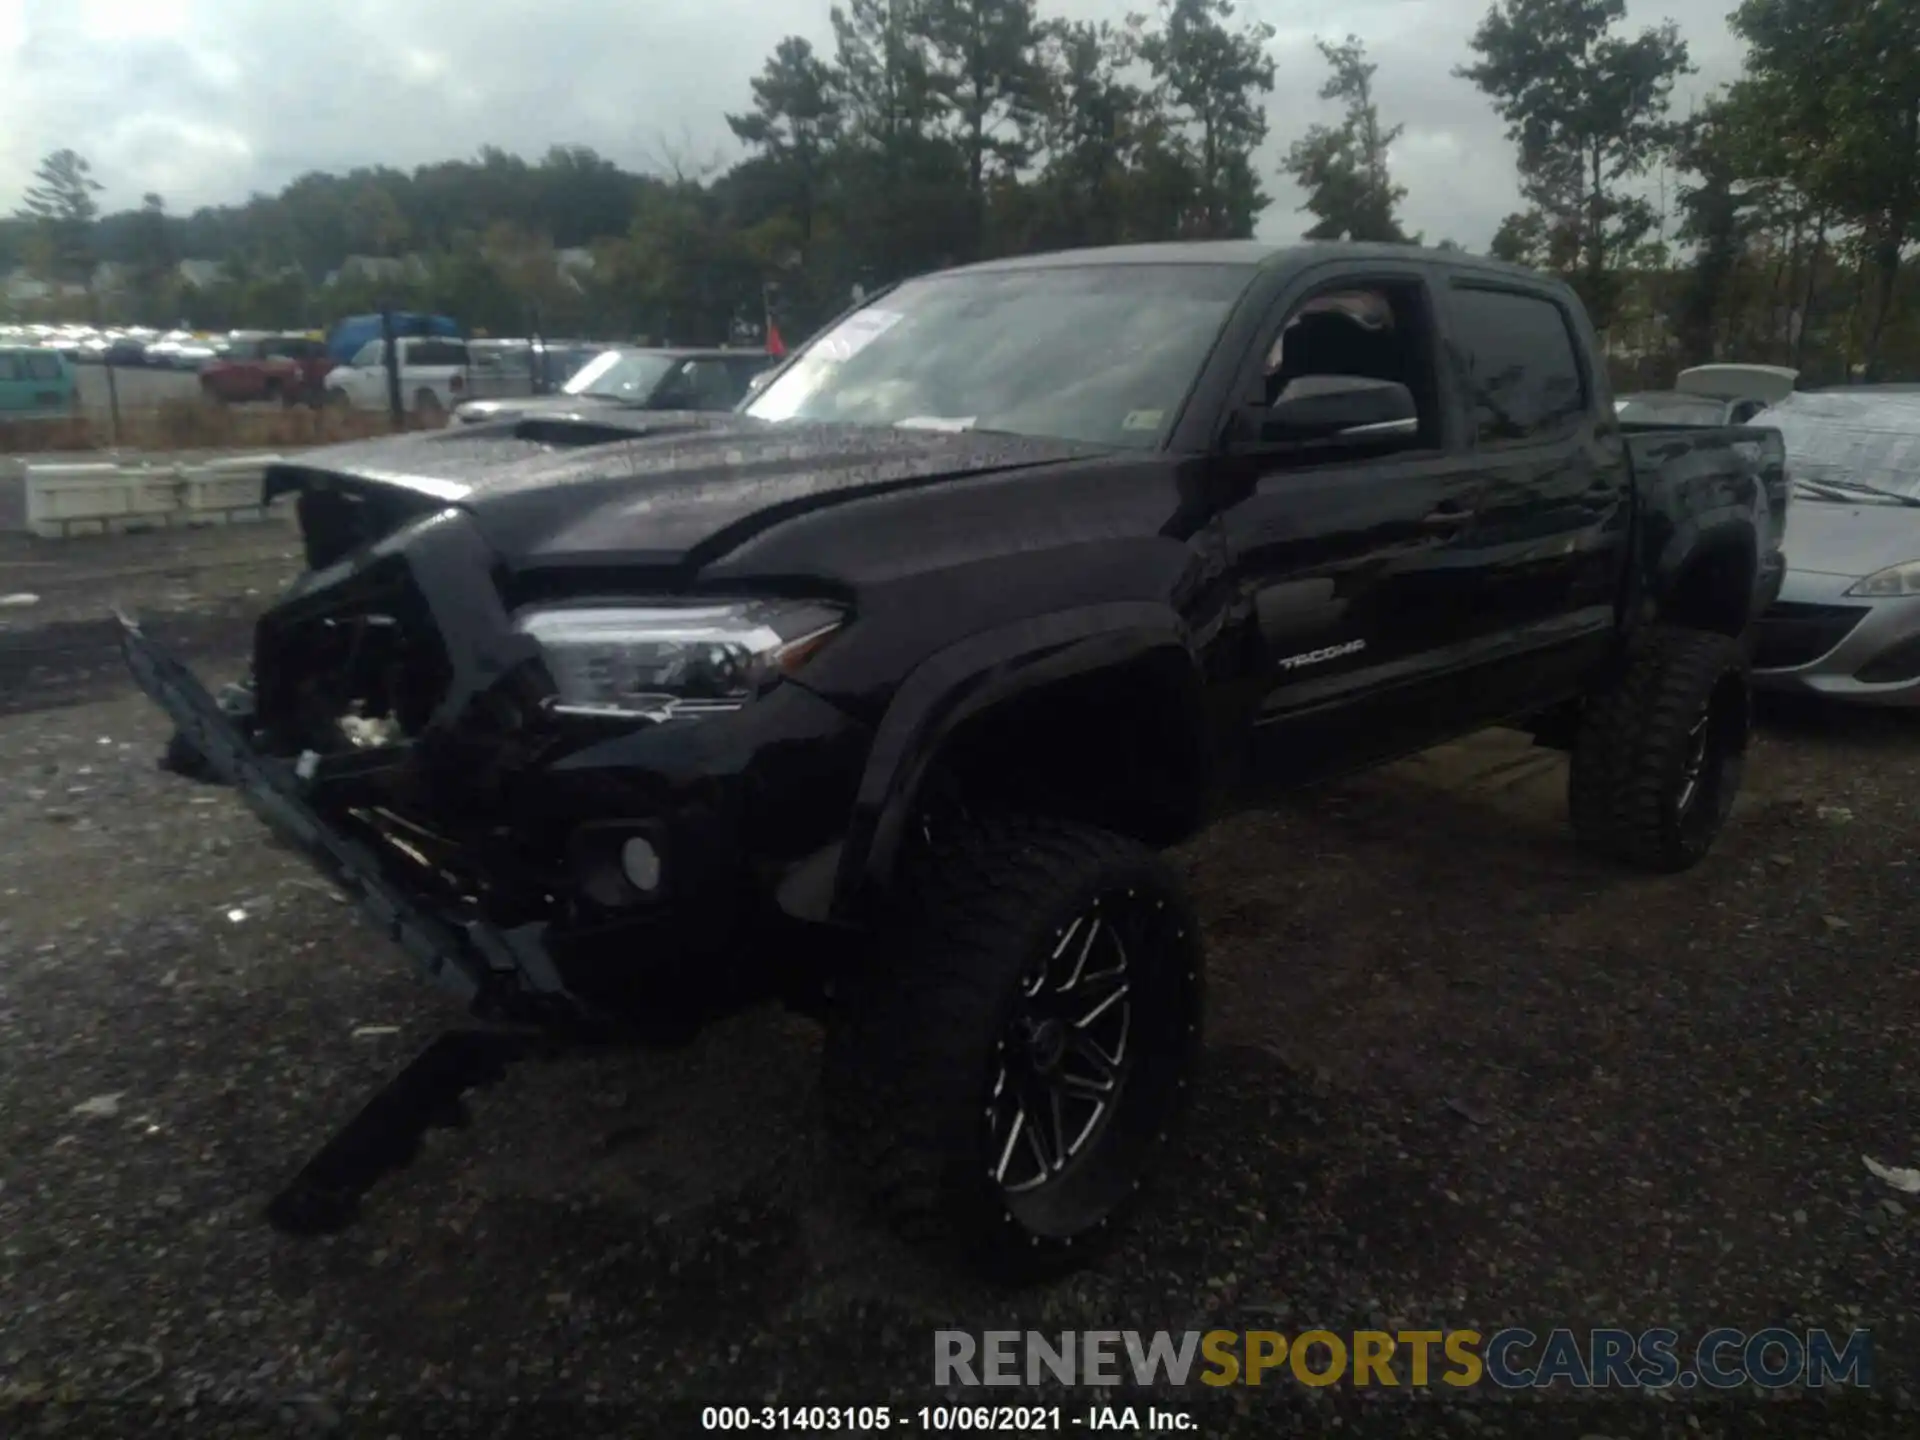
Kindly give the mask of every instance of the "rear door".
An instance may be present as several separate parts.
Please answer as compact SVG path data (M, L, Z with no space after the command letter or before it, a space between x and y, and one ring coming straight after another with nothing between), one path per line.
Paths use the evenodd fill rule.
M469 359L464 341L432 337L413 337L404 341L406 361L403 371L403 382L411 395L420 391L431 391L442 407L449 408L464 397Z
M744 384L738 381L733 367L725 357L702 357L687 361L685 379L694 409L705 411L731 410L744 395Z
M728 358L728 363L732 370L737 403L751 391L754 378L766 371L772 362L773 357L761 353Z
M1489 720L1572 695L1613 641L1631 514L1631 477L1620 426L1589 361L1599 351L1582 313L1561 288L1492 272L1457 270L1444 288L1449 371L1467 421L1466 441L1483 482L1470 563L1477 578L1472 640L1480 652L1477 685Z

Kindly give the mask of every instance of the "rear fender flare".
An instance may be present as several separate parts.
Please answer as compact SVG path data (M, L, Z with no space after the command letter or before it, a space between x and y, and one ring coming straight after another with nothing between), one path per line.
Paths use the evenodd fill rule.
M1176 653L1191 670L1198 695L1199 669L1186 627L1171 608L1147 602L1124 602L1062 610L978 634L934 654L908 674L883 715L861 780L835 875L832 912L836 919L854 922L889 892L921 784L944 743L971 718L1039 687L1095 673L1157 654Z
M1663 435L1649 465L1636 453L1636 511L1640 537L1635 547L1637 562L1628 570L1632 580L1626 614L1631 629L1665 615L1690 568L1705 554L1738 551L1757 573L1764 549L1776 542L1765 474L1760 466L1742 466L1741 473L1729 474L1709 453L1703 461L1700 439ZM1762 441L1769 432L1741 430L1728 433ZM1742 597L1744 605L1751 610L1751 597Z
M1708 557L1735 554L1749 567L1749 579L1758 569L1761 532L1752 513L1738 506L1727 506L1693 516L1674 529L1653 559L1647 585L1642 620L1656 620L1667 616L1690 571ZM1752 593L1743 593L1738 599L1743 610L1751 611Z

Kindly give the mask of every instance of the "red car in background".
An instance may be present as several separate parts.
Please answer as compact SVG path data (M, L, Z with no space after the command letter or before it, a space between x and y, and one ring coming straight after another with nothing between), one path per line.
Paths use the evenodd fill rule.
M219 354L200 369L200 384L205 397L224 403L279 401L286 404L319 403L324 394L323 379L334 363L327 356L325 342L308 335L239 335L225 344Z

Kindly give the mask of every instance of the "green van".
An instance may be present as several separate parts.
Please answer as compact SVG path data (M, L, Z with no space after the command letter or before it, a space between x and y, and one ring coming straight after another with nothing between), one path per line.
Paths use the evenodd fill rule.
M0 344L0 420L72 414L76 401L74 372L59 351L44 347Z

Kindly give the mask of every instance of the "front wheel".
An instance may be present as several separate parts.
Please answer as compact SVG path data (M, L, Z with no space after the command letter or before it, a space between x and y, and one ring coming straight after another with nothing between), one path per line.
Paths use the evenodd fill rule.
M1729 816L1742 779L1750 729L1749 667L1739 640L1710 632L1674 626L1653 626L1635 644L1620 674L1588 702L1575 743L1569 777L1569 810L1578 841L1594 853L1650 871L1672 874L1690 868L1708 853Z
M1197 923L1180 883L1161 859L1136 841L1086 826L1042 817L963 824L918 865L911 910L849 987L829 1027L825 1086L832 1128L885 1215L907 1238L955 1251L1008 1280L1036 1280L1095 1257L1152 1171L1178 1116L1199 1049L1204 966Z

